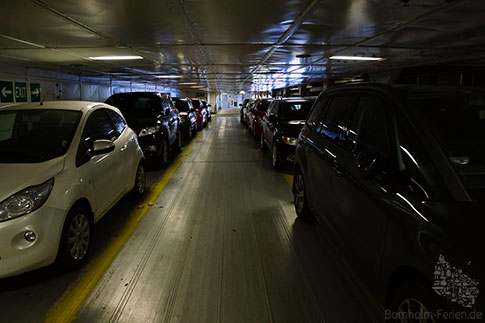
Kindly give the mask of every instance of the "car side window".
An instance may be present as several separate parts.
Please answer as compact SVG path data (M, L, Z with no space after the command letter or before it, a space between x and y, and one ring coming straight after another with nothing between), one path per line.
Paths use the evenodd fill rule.
M399 171L404 174L409 179L408 184L404 189L408 192L424 200L445 200L450 199L450 194L441 176L435 166L427 150L406 117L402 113L397 112L394 120L396 128L396 137L398 148L398 157Z
M315 132L319 132L320 128L320 124L321 116L325 114L325 110L327 101L328 101L327 97L322 97L315 103L312 110L309 114L308 119L307 117L306 123L309 128Z
M355 155L362 150L367 150L378 154L382 157L388 158L389 153L388 128L386 114L386 109L383 101L376 96L363 96L360 99L350 125L347 131L347 135L343 143L344 148L351 151Z
M119 136L123 132L126 127L126 124L122 117L119 114L112 110L108 109L106 110L108 113L115 127L118 134Z
M278 106L278 101L276 100L272 102L271 103L268 109L267 114L270 115L275 115L277 114Z
M88 118L84 127L78 149L78 152L76 158L76 166L78 167L90 160L91 156L91 150L93 146L93 141L102 139L111 140L115 140L118 135L105 109L99 109L91 113L91 114Z
M332 99L328 107L326 114L322 115L323 119L321 130L321 134L325 137L333 141L338 141L342 132L345 128L348 119L349 119L355 100L354 96L336 96L332 98Z

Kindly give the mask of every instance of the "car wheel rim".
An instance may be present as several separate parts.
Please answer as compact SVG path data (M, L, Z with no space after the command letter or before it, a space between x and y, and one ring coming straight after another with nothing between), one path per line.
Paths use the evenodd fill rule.
M137 175L137 188L139 193L142 194L144 193L146 185L146 180L144 168L141 164L138 168Z
M298 174L295 180L295 188L294 192L295 198L295 204L298 211L299 212L303 211L304 201L304 183L303 178L301 174Z
M89 245L90 239L90 228L88 220L84 214L81 213L76 215L73 219L70 224L68 238L68 247L71 258L76 261L79 261L83 259L87 253Z
M402 301L398 308L398 313L402 313L404 315L400 315L400 322L410 322L431 323L437 322L431 317L431 313L425 305L420 301L416 299L412 298L407 298ZM420 313L420 318L412 320L412 318L416 317L416 313Z

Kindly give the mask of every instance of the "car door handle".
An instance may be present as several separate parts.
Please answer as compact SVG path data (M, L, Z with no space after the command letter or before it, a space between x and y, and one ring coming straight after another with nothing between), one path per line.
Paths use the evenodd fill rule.
M128 148L128 144L126 144L119 150L122 152Z

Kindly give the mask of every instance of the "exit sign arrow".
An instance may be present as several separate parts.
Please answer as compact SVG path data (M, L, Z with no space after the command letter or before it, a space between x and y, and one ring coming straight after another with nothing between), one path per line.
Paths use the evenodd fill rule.
M1 91L1 93L3 97L7 97L7 95L12 95L12 90L8 90L7 87L3 87Z

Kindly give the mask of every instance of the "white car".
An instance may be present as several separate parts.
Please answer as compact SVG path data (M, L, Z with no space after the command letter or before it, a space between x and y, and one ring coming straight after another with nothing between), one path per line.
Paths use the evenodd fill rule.
M92 245L93 226L116 202L130 191L139 196L144 193L146 182L143 164L144 158L135 134L127 125L119 110L103 103L71 101L56 101L43 103L16 105L0 108L0 278L14 275L50 264L56 260L66 268L75 268L85 261Z

